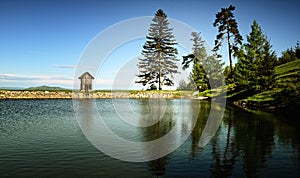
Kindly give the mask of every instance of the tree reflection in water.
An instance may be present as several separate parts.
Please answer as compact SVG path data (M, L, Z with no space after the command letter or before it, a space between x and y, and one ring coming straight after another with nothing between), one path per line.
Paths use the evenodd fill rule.
M274 144L274 131L273 124L270 124L267 120L256 118L251 114L239 111L239 112L227 109L223 121L224 125L220 130L217 137L212 140L212 147L213 163L211 166L211 174L215 177L228 177L232 175L235 165L238 161L242 162L242 166L244 170L244 175L241 175L242 172L239 172L239 176L257 177L259 170L265 167L266 160L269 154L271 155ZM222 133L225 129L223 128L227 128L226 139L221 140L220 138ZM226 143L222 143L223 140Z
M300 135L298 122L297 124L281 121L279 115L247 112L231 107L227 107L225 111L221 126L208 145L204 148L199 148L199 140L206 126L210 112L217 112L219 106L215 105L213 107L209 101L189 101L182 104L186 107L184 113L186 117L182 120L182 115L178 114L178 100L167 100L164 104L156 102L156 112L149 118L157 120L155 124L148 127L142 127L138 129L139 140L145 142L160 138L169 133L175 126L176 132L168 141L164 146L170 147L179 140L182 136L190 133L188 140L176 152L155 160L145 162L152 175L157 176L167 176L174 175L167 170L178 170L178 173L184 175L205 175L215 177L244 177L277 176L280 171L284 171L289 172L291 167L294 176L298 174L297 170L300 160ZM145 115L150 112L149 104L149 100L135 100L137 107L142 107L139 109L141 116ZM83 115L84 119L81 124L84 127L90 127L94 124L93 113L87 115ZM146 155L153 155L162 148L156 147L147 147L142 149ZM281 168L281 164L290 163L285 168ZM82 101L84 105L89 107L89 103ZM164 113L159 109L165 108ZM200 110L200 112L192 112L195 110ZM204 167L196 167L201 164ZM154 120L149 120L150 124ZM207 164L208 169L204 168ZM189 172L185 170L194 171ZM196 123L194 127L193 123Z
M151 141L160 138L166 134L171 130L174 125L173 119L173 114L174 108L172 108L172 104L168 101L157 99L158 100L153 99L152 104L154 103L156 105L151 108L155 107L154 112L152 110L152 115L148 119L157 120L157 121L154 125L148 126L150 127L141 128L141 132L143 136L143 141ZM155 160L149 161L147 163L149 167L152 174L156 176L160 176L165 174L166 170L166 167L168 159L168 155L161 158ZM148 105L149 100L141 100L141 106L143 107L142 111L149 111L149 107ZM146 151L148 155L150 153L156 154L153 152L159 151L159 148L145 148L145 153ZM164 112L161 111L164 110ZM150 120L148 121L151 122Z

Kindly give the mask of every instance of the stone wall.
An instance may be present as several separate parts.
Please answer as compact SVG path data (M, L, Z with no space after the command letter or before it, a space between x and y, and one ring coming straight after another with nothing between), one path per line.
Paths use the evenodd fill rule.
M94 92L90 93L87 97L84 92L59 91L14 91L0 90L0 99L62 99L83 98L177 98L184 97L180 96L180 92L176 91L169 91L157 92L150 91L122 92L112 92L108 91Z

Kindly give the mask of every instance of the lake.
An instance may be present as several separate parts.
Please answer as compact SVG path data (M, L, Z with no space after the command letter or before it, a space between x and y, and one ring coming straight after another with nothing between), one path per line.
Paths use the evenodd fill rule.
M132 99L62 100L55 99L51 100L0 100L0 177L27 177L47 176L52 177L88 177L92 176L103 177L152 177L156 176L169 177L300 177L300 125L293 122L286 121L288 116L290 121L298 119L287 115L271 114L260 112L248 112L228 106L223 111L221 106L213 105L208 101L204 101L185 99L173 99L160 101L145 99ZM220 120L207 119L211 115L222 111L223 115ZM212 137L205 137L205 144L200 147L199 142L202 138L204 132L212 133Z

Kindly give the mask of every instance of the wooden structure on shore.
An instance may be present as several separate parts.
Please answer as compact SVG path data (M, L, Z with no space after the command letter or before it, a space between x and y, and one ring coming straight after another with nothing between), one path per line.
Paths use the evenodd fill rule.
M94 78L90 73L86 72L79 77L79 78L81 82L80 85L80 89L81 91L85 91L87 94L91 89L92 91L92 81Z

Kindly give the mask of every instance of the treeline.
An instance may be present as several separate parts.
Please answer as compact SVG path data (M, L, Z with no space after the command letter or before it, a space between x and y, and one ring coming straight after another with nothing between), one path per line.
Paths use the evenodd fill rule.
M281 57L277 57L269 39L263 32L262 29L256 20L253 21L250 32L246 37L246 42L243 44L243 36L239 33L238 24L235 18L234 13L235 7L231 5L227 8L223 8L216 14L214 23L212 25L218 29L218 33L215 40L215 45L212 51L207 52L207 50L204 46L204 41L201 37L201 34L197 32L192 32L191 37L193 44L193 48L190 54L182 57L182 59L177 58L178 51L175 46L177 43L168 22L167 16L160 8L156 13L149 30L146 43L143 47L142 56L139 60L138 66L140 73L136 82L145 86L158 84L159 91L163 85L168 86L174 85L174 81L173 75L178 73L178 67L175 62L182 60L182 67L184 70L193 67L187 82L180 80L178 90L194 90L203 91L230 84L234 85L239 90L247 89L248 90L265 91L273 88L275 84L275 67L295 60L300 59L300 49L299 42L294 46L282 52ZM228 54L229 66L224 67L224 63L221 59L220 48L225 45L228 47ZM237 63L233 65L232 60L233 56L237 59Z

